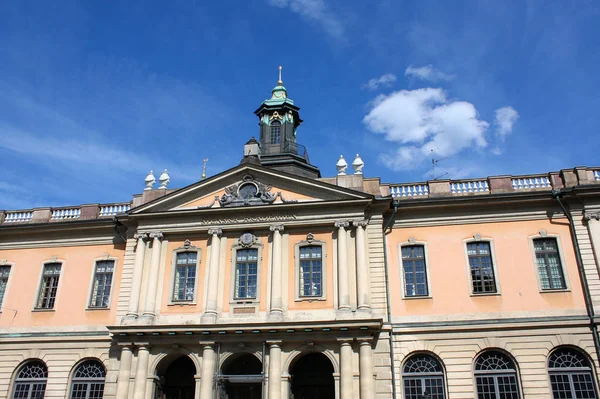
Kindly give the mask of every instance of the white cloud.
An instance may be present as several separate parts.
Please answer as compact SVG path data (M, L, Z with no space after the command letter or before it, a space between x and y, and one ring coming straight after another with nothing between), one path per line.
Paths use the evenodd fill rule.
M441 81L448 81L454 79L454 75L447 74L434 68L432 64L424 66L418 67L408 66L405 71L405 76L412 78L428 81L434 82Z
M503 139L512 132L514 125L519 117L518 112L513 108L509 106L505 106L500 108L495 111L495 118L494 122L495 130L496 134Z
M375 99L369 113L364 117L363 121L371 132L385 135L386 140L399 145L394 154L382 154L379 159L388 167L394 170L415 168L434 151L437 157L448 157L468 148L485 148L487 144L485 135L490 123L479 119L475 106L469 102L449 100L443 90L438 88L423 88L414 90L403 90L380 96Z
M365 84L362 87L369 90L374 90L380 87L388 87L392 85L397 79L395 75L389 73L381 76L377 78L372 78Z
M281 8L288 8L302 17L319 25L327 33L331 36L337 39L342 39L344 36L344 28L343 24L336 14L330 10L328 8L324 0L267 0L270 5Z

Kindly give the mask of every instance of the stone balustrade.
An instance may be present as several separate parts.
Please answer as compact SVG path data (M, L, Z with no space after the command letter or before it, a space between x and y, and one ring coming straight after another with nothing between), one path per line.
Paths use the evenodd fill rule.
M427 183L422 183L420 184L415 184L393 185L390 186L390 192L393 198L416 197L428 196L429 192L429 187Z
M78 219L81 215L81 208L77 207L77 208L54 209L52 212L51 220Z
M131 207L131 203L126 203L124 204L101 205L100 206L99 217L113 216L127 212Z
M90 220L111 217L127 212L131 207L131 202L125 203L103 204L94 204L56 208L39 208L26 210L8 211L0 211L0 225L24 224L33 223L45 223L49 222L56 223L77 220Z
M453 194L478 193L485 192L489 192L489 186L487 180L469 180L467 181L450 182L450 192Z
M395 199L409 199L473 195L484 195L516 192L547 191L580 185L600 184L600 169L594 168L579 167L572 169L565 169L558 172L552 172L545 174L510 176L493 176L481 179L455 180L433 180L422 183L390 184L389 189L390 196Z

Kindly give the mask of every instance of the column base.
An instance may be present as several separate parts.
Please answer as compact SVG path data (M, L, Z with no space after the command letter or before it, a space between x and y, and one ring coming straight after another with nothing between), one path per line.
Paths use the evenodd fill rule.
M145 313L139 318L138 319L138 324L143 325L149 325L153 324L154 318L155 320L155 315L150 313Z
M130 325L137 324L138 319L138 315L136 314L127 314L126 316L121 319L121 325Z
M268 321L282 321L284 320L284 316L282 311L280 310L271 310L268 315L267 318Z
M336 320L345 320L352 319L353 317L353 312L348 308L343 308L341 309L337 309L336 312Z
M370 307L365 306L363 307L359 307L356 312L356 315L359 317L369 317L372 315L372 311Z
M209 313L207 312L201 316L201 323L204 324L216 324L217 320L217 314L215 313Z

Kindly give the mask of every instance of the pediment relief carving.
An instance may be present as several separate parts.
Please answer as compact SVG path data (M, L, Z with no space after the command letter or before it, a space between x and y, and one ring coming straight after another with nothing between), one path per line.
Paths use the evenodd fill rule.
M283 203L290 203L298 201L285 200L279 191L275 196L271 191L273 186L263 183L250 174L245 174L241 183L232 185L226 188L225 189L225 193L219 198L219 202L222 207L233 207L271 204L275 202L277 198L280 198Z

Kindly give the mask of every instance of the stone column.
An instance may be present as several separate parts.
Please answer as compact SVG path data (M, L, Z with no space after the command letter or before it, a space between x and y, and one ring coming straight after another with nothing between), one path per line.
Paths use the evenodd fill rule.
M210 247L210 262L208 271L207 298L206 310L203 318L203 322L208 323L215 323L217 318L217 308L218 286L220 255L220 238L222 234L222 228L212 228L208 230L208 234L212 236Z
M282 301L282 287L283 283L282 278L282 249L281 236L284 226L282 225L274 225L269 228L273 232L272 247L273 249L271 275L271 302L269 318L281 320L283 316Z
M152 246L151 260L146 293L144 311L142 317L146 323L151 323L155 316L155 312L157 292L160 267L161 250L163 234L160 232L154 232L149 234L153 241Z
M134 386L133 399L145 399L146 393L147 380L149 356L149 346L146 344L138 346L137 359L137 366Z
M339 362L340 366L340 392L339 399L354 399L353 392L353 380L352 357L353 350L352 349L352 339L340 339L340 358Z
M268 399L280 399L281 397L281 341L271 341L273 342L268 342L269 346L269 362L268 395Z
M337 264L338 268L337 272L338 276L338 309L341 311L350 311L349 292L349 278L347 258L347 254L346 229L349 225L348 221L337 221L334 226L338 228L337 240L338 252L338 260Z
M215 359L215 355L214 342L210 342L208 343L201 343L203 346L202 367L201 374L200 399L213 399L213 387Z
M142 282L143 270L145 259L146 248L150 241L145 241L148 237L148 233L141 233L133 235L136 240L136 248L134 266L130 295L126 319L132 320L133 319L137 319L139 315L139 305L141 288Z
M369 281L368 269L368 265L366 257L366 252L365 229L368 224L367 220L361 220L357 221L353 221L353 225L356 226L356 257L357 267L356 271L357 275L357 284L358 302L357 306L358 310L370 310L370 304Z
M126 345L121 348L121 352L120 359L118 376L115 399L127 399L129 396L129 387L131 370L132 356L132 350L131 346Z
M375 388L373 376L373 351L371 345L371 338L366 339L359 339L359 362L360 384L360 399L375 399Z

